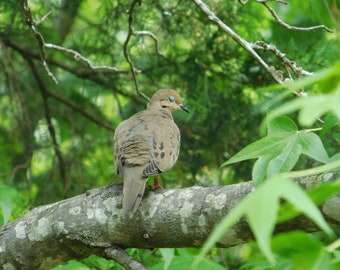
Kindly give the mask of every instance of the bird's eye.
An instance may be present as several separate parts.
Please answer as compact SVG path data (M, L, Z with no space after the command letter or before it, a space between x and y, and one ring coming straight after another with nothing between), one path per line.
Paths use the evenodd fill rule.
M175 100L176 99L172 96L168 96L170 97L168 98L170 102L174 102Z

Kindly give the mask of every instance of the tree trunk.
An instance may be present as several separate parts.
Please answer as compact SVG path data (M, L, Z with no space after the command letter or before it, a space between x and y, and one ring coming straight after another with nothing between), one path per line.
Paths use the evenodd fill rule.
M254 189L251 181L239 184L210 188L194 187L179 189L169 189L146 192L138 211L134 214L123 216L121 207L122 191L122 185L109 185L102 188L91 190L81 195L48 205L35 208L24 216L0 228L0 263L1 269L47 269L73 258L83 258L93 254L106 257L109 249L117 247L153 248L160 247L201 247L216 224L241 200ZM253 236L248 224L242 218L217 244L222 247L228 247L249 241ZM280 225L277 231L285 231L300 229L307 231L317 231L317 227L305 217L300 217ZM340 206L339 197L335 197L323 205L321 209L326 218L334 224L339 225L340 221L338 210ZM334 180L339 174L330 173L320 176L311 177L295 180L304 188L313 187L322 182Z

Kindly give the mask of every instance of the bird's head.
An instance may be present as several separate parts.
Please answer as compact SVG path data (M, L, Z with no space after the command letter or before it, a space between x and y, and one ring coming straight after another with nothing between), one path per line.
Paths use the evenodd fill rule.
M167 109L172 112L178 110L182 110L188 113L189 112L188 108L184 105L182 103L181 97L177 91L172 89L160 89L153 95L150 102L150 106L159 106L163 108Z

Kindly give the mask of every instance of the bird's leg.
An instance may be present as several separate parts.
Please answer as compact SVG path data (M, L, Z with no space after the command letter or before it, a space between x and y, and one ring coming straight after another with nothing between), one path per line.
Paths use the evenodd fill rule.
M151 186L151 190L162 189L164 188L160 185L160 184L158 180L158 175L154 176L154 184L155 185Z

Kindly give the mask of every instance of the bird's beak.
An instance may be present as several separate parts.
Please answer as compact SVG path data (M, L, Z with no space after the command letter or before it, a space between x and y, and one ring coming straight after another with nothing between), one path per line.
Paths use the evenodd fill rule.
M179 104L180 108L184 111L188 113L189 113L189 109L184 105L183 104Z

